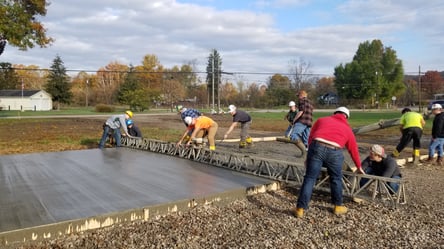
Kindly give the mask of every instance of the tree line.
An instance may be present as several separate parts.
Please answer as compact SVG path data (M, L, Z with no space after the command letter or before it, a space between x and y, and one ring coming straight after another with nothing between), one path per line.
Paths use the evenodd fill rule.
M311 63L301 59L289 62L288 73L276 73L268 76L265 82L248 81L247 74L225 72L222 67L222 57L215 48L210 51L205 72L197 72L195 60L170 68L165 68L154 54L144 55L140 65L127 65L116 62L112 62L94 72L81 71L72 76L68 75L61 56L57 55L49 69L41 69L34 65L12 65L6 62L0 63L0 89L19 89L23 86L27 89L43 89L52 95L56 103L55 108L60 108L60 104L77 106L114 105L128 105L132 110L141 111L161 106L173 109L175 105L182 104L213 109L217 112L232 103L242 107L261 108L283 107L291 100L296 100L297 92L302 89L307 91L317 106L342 104L356 107L379 108L394 104L402 106L409 105L417 105L421 94L424 104L428 99L432 99L434 94L444 92L443 72L429 71L419 75L404 75L402 61L397 58L395 50L389 47L384 47L380 40L362 42L351 62L338 65L334 70L334 76L321 76L311 73ZM322 97L329 93L337 97L339 101L331 102L325 101ZM392 100L396 97L396 103Z

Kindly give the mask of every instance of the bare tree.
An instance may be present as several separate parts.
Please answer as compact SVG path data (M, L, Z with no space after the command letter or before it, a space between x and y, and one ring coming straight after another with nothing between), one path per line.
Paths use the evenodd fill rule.
M290 77L293 82L293 86L297 93L301 88L302 83L309 81L309 80L311 76L311 63L304 60L306 59L303 58L300 58L289 61L289 65L290 73Z

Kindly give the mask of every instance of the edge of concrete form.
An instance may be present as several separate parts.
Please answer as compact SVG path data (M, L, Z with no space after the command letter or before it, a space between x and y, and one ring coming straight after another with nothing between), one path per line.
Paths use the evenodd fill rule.
M186 211L198 206L213 205L224 206L236 200L246 199L249 196L270 191L274 191L281 188L280 182L270 182L272 183L258 185L245 188L239 188L199 198L187 199L149 206L116 212L90 217L72 220L32 227L3 232L0 233L0 245L8 248L12 248L18 244L45 239L55 239L60 236L67 235L78 232L82 232L128 222L156 219L169 214Z

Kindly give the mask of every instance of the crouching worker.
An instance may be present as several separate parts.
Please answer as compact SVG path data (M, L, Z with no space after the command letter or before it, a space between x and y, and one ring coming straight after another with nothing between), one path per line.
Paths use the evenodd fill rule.
M375 144L370 148L370 152L368 157L363 160L361 165L363 169L366 174L397 179L401 179L401 172L399 167L395 159L390 156L387 156L383 147L377 144ZM392 194L397 192L399 188L399 184L394 182L389 182L388 184L391 189L389 189L390 193ZM367 183L369 179L362 178L360 182L361 187Z
M201 116L196 118L188 117L185 118L185 122L190 126L194 126L194 129L191 135L190 139L186 144L186 146L190 146L192 142L196 137L199 132L204 131L204 133L206 133L208 137L209 147L210 150L215 150L215 136L218 128L218 124L212 119L208 117L204 116Z
M121 147L121 133L120 129L122 128L124 132L124 135L131 137L128 133L127 127L126 124L126 120L127 120L133 117L133 113L132 112L128 110L124 114L118 115L114 115L107 119L103 126L103 132L102 137L99 143L99 148L104 148L105 144L105 143L110 132L114 135L115 142L117 147Z
M130 135L134 137L142 138L142 134L139 128L135 125L133 120L132 119L128 119L126 122L128 133Z
M176 144L176 146L178 146L184 142L188 142L194 129L194 126L190 126L185 122L185 118L187 117L196 118L203 115L196 109L188 109L180 105L178 106L177 107L178 113L180 114L181 118L181 119L187 128L180 140ZM198 137L202 137L202 132L198 134Z

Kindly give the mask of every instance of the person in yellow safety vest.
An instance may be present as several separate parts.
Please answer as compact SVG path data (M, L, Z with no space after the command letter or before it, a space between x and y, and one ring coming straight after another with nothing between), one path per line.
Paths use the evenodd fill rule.
M204 130L207 135L209 144L209 149L211 150L215 150L215 136L218 128L218 124L212 119L208 117L204 116L200 116L196 118L188 117L184 119L190 128L194 128L189 141L186 144L186 146L190 146L192 142L200 131Z
M408 108L404 108L401 113L402 113L400 120L400 129L402 133L401 139L396 148L392 153L392 157L398 157L404 148L408 145L411 140L413 140L413 149L412 153L413 159L413 164L415 165L419 163L420 155L420 150L421 144L420 142L425 124L423 116L419 113L411 111L412 110Z

